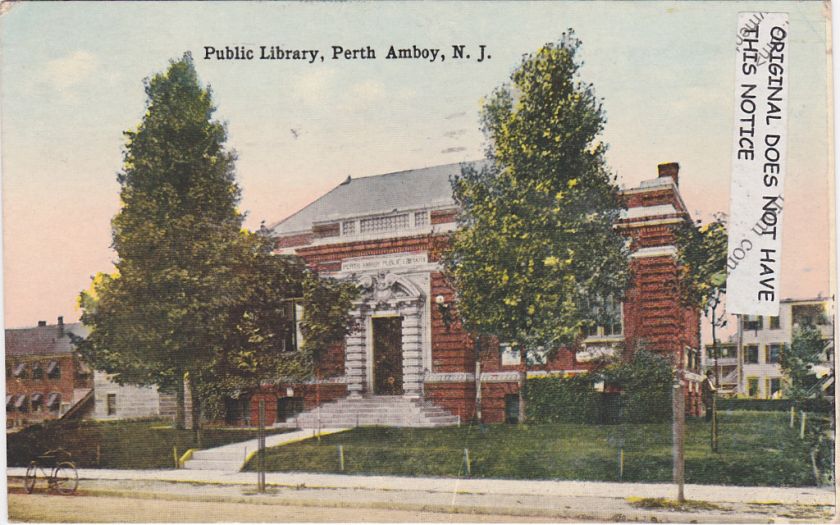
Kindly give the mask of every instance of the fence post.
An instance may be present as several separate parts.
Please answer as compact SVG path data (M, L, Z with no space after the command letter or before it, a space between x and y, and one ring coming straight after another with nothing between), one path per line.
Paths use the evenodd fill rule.
M718 424L716 402L716 394L712 393L712 408L711 406L712 413L711 430L712 434L711 439L711 448L713 452L718 452Z
M800 439L804 439L805 435L806 426L807 412L802 411L801 416L800 435Z
M100 466L101 456L101 445L99 444L97 444L96 451L96 461L97 467Z
M344 452L343 445L339 444L338 446L339 458L339 464L340 470L342 473L345 469L345 467Z
M624 451L623 447L621 447L619 453L619 481L623 480L624 462Z
M466 447L464 450L464 460L465 458L467 477L471 476L471 462L470 458L469 451Z
M177 447L173 445L173 455L174 463L176 470L180 466L179 464L177 451ZM98 455L99 449L97 446L97 457Z
M790 421L789 426L792 430L794 428L795 414L795 409L793 405L791 405L790 410Z

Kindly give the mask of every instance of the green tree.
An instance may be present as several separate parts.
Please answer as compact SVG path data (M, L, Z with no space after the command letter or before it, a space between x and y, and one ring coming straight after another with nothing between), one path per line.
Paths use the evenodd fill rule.
M701 309L711 323L715 363L716 387L720 382L720 375L717 363L718 354L717 329L726 326L726 314L724 309L718 310L726 291L726 279L727 245L728 239L725 216L718 214L709 222L704 225L694 224L687 220L675 229L676 243L678 250L680 296L683 304Z
M821 362L825 344L819 329L810 325L805 325L795 328L790 346L786 347L782 353L780 361L780 365L785 375L787 383L787 397L799 402L806 398L809 390L815 384L815 376L811 367Z
M144 83L147 99L145 116L136 130L127 132L123 170L118 175L122 208L113 220L113 246L118 256L115 273L96 275L90 290L81 293L82 320L90 329L90 335L77 346L84 357L98 369L114 374L119 383L154 384L177 395L176 425L184 426L184 377L189 377L197 417L200 401L216 405L225 396L282 377L301 377L311 373L313 351L289 352L285 342L296 329L292 314L296 300L311 307L310 336L319 345L349 328L349 300L356 287L320 279L296 258L272 255L274 240L263 230L254 234L242 228L243 216L237 209L240 193L234 174L235 154L225 148L226 126L212 118L215 110L210 89L200 85L189 52ZM324 313L324 301L337 306Z
M460 205L459 229L452 237L450 247L444 257L446 271L458 294L457 310L467 329L475 335L493 335L522 350L523 362L539 360L535 351L541 348L551 357L561 346L572 345L592 320L591 305L609 298L620 299L628 283L628 251L623 237L614 229L622 207L615 178L605 163L606 146L599 138L606 122L602 107L591 86L580 81L577 55L580 43L571 30L557 43L548 43L534 54L526 55L505 84L495 89L482 106L482 123L487 142L487 162L479 167L465 166L452 182L455 201ZM520 421L525 421L525 363L520 370Z
M124 132L127 138L122 171L118 175L122 208L112 221L113 247L117 251L116 274L99 280L95 308L89 297L82 296L83 320L92 330L84 349L95 365L117 374L117 380L144 384L157 383L163 390L176 391L178 401L177 423L182 426L184 401L183 378L188 373L193 379L201 376L200 369L212 360L215 346L224 338L227 327L221 322L237 296L231 261L237 260L243 216L236 208L241 193L234 179L235 154L225 149L226 133L224 125L211 117L215 110L210 89L200 85L189 53L171 63L168 69L145 81L146 113L136 130Z

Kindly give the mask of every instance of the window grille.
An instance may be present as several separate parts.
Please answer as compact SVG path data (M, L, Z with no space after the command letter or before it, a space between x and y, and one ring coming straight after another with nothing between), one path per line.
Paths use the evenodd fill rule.
M428 225L428 211L420 211L415 213L415 227L420 227Z
M373 233L394 231L407 228L409 223L407 214L398 215L374 217L360 220L360 233Z
M344 221L342 224L342 235L354 235L356 230L355 221Z

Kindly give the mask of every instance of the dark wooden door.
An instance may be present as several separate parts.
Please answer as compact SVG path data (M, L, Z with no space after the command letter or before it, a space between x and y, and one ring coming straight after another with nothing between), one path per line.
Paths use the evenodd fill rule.
M373 318L373 375L374 395L401 395L403 391L402 348L401 317Z

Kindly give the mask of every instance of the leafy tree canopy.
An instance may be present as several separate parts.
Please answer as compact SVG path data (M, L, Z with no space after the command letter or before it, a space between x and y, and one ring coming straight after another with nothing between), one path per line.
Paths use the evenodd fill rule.
M791 344L783 350L780 360L780 365L785 375L788 385L786 396L799 402L806 397L809 390L815 382L815 377L811 367L821 362L825 344L819 329L810 325L795 327Z
M606 145L599 138L606 121L601 103L590 85L580 81L579 41L570 29L559 42L547 44L535 53L526 55L510 77L510 82L495 89L482 106L483 129L488 141L486 164L476 167L465 165L452 182L454 196L461 209L459 230L453 234L451 246L444 259L447 272L458 293L458 313L472 333L495 335L528 351L543 347L553 353L561 345L572 344L592 319L591 307L609 297L620 299L628 283L628 250L622 236L614 229L622 208L615 177L605 162Z
M684 304L700 308L708 313L709 309L718 306L722 294L726 291L727 232L725 215L719 214L710 222L704 225L696 225L687 220L675 229L676 241L681 274L679 278L681 297Z
M171 63L168 69L146 81L147 107L139 128L127 133L123 170L118 175L122 208L113 220L113 246L118 255L113 275L98 274L89 290L81 293L82 321L92 330L88 338L79 344L80 353L97 368L113 374L118 382L159 385L163 390L179 392L179 407L183 412L183 377L188 373L200 400L218 400L223 396L281 376L302 377L311 372L315 347L349 331L348 308L356 287L321 279L297 258L272 255L274 242L264 229L254 234L242 228L243 216L237 209L240 193L234 174L235 153L225 148L226 126L215 120L211 89L200 85L189 53ZM293 314L295 301L312 310L303 320L312 341L303 352L288 352L285 343L296 329Z

